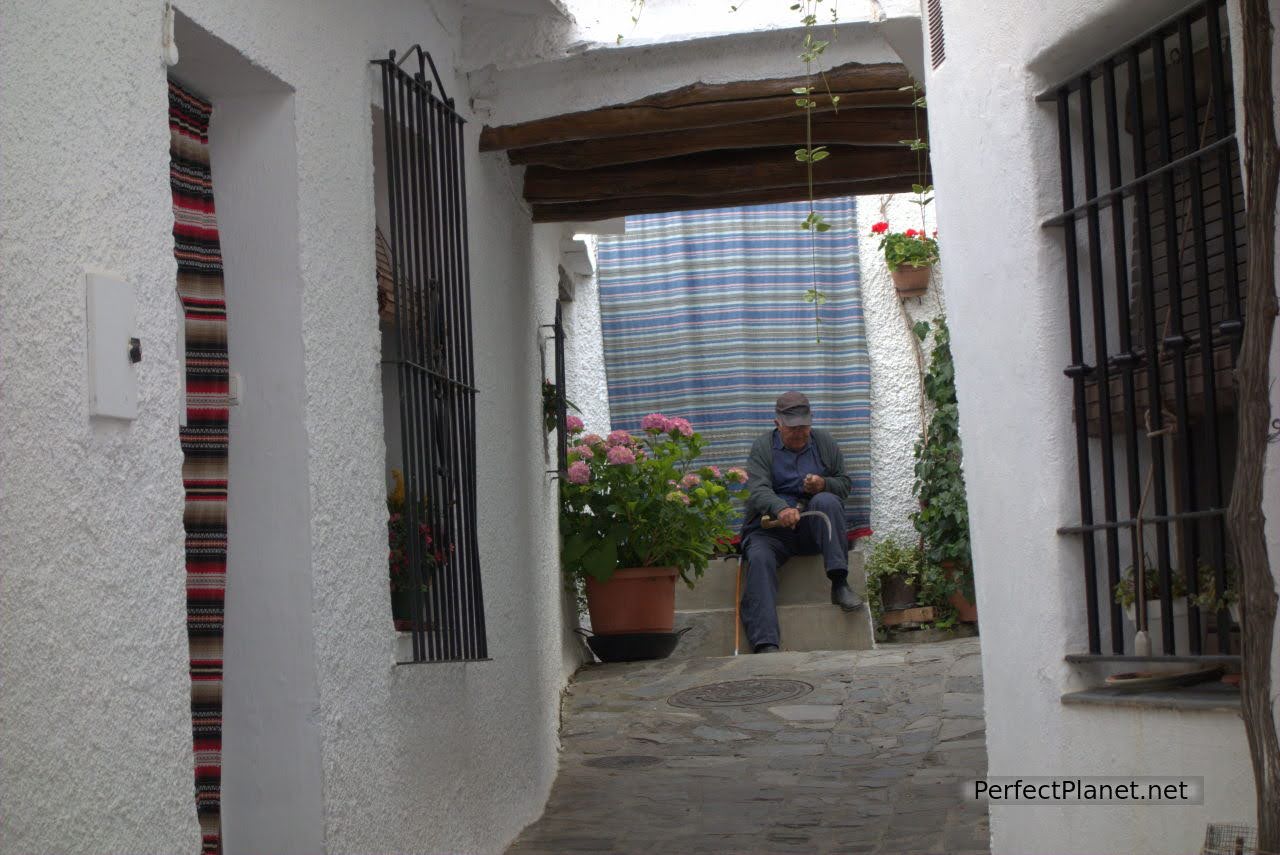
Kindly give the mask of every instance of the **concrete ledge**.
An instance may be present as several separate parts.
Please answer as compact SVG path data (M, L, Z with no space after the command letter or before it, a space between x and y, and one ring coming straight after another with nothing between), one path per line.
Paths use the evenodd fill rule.
M847 614L828 600L822 604L785 605L777 607L784 651L845 650L868 650L874 647L874 636L869 609L863 608ZM732 655L734 639L734 609L717 609L676 611L676 628L691 627L673 654L673 658ZM740 636L743 653L750 653L743 629Z
M732 559L718 559L711 561L706 572L693 589L681 584L677 584L676 611L734 608L737 563L736 557ZM786 563L779 573L778 605L829 604L830 584L822 564L821 556L799 556ZM860 594L865 591L865 575L861 553L849 552L849 577L851 587Z
M1181 688L1147 692L1122 691L1109 687L1093 688L1064 694L1060 701L1065 705L1087 705L1116 706L1183 711L1216 711L1241 713L1241 697L1238 689L1221 683L1211 683Z

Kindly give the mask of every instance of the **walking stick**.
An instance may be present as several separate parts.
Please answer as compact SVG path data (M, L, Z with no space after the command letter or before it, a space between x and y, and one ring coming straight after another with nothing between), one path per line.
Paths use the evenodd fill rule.
M740 551L738 559L736 575L735 592L734 646L733 655L739 656L741 624L741 589L743 556Z

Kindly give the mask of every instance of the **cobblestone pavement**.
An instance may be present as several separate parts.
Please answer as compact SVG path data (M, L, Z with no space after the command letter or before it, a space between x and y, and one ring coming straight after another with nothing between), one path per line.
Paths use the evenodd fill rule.
M884 646L874 651L795 653L589 666L574 677L563 704L561 768L543 817L524 831L508 852L520 855L539 853L988 853L987 808L962 799L960 782L985 774L986 761L978 639L932 644ZM760 700L759 694L777 687L780 700L710 708L678 706L667 700L680 691L724 681L745 681L708 693L713 704Z

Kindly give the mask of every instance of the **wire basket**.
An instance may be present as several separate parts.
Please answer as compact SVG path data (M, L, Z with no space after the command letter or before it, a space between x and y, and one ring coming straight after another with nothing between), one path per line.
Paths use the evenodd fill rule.
M1250 825L1226 823L1210 823L1207 827L1201 855L1258 855L1257 829Z

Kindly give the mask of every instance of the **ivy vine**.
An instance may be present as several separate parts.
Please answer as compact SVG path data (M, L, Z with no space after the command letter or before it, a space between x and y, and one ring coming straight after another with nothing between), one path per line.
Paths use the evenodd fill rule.
M919 499L920 509L912 515L912 521L920 536L925 559L932 564L953 566L966 594L972 600L972 564L969 530L969 518L963 472L963 462L958 426L958 409L948 328L945 318L939 317L931 323L923 321L915 323L914 332L922 344L933 334L933 346L928 370L923 379L924 394L932 406L932 415L915 446L914 453L915 460L913 493Z

